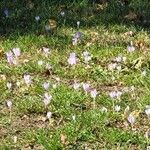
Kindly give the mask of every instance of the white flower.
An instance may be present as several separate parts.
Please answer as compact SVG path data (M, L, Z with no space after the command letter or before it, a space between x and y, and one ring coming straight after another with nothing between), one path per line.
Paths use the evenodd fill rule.
M63 18L65 16L65 12L63 11L61 11L60 14Z
M84 53L83 51L83 55L85 63L87 63L91 60L91 56L89 52L85 51Z
M48 89L50 85L50 83L46 82L43 84L44 89L47 90L48 90Z
M97 95L98 94L96 89L94 89L90 91L90 94L93 99L95 99Z
M9 12L7 8L4 10L4 13L7 19L9 16Z
M17 81L16 84L18 87L21 85L20 81Z
M109 93L109 95L112 99L117 98L119 99L122 94L122 92L118 91L113 91Z
M148 115L149 117L150 113L150 105L148 107L147 105L145 111L146 115Z
M81 85L79 84L81 83L76 83L76 81L73 85L73 87L75 90L79 89Z
M24 80L27 85L30 85L32 83L31 78L31 76L29 75L24 75Z
M35 16L35 20L38 21L40 20L40 17L39 16Z
M141 74L142 76L146 76L147 72L145 69Z
M119 98L121 98L119 97L123 94L122 93L121 91L117 91L116 93L116 97Z
M129 45L127 47L128 52L134 52L135 50L135 46L134 48L133 44Z
M77 45L78 41L79 40L75 37L73 37L72 40L72 45Z
M149 139L149 132L147 130L144 135L145 138L148 139Z
M80 21L77 21L77 26L79 29L80 23Z
M57 84L53 84L52 86L54 90L55 89L57 88Z
M125 62L127 58L126 57L122 57L123 62Z
M11 100L7 100L6 103L8 108L11 109L12 107L12 101Z
M112 63L108 65L108 69L111 71L113 71L115 68L116 70L117 64L118 63Z
M121 108L119 105L116 105L114 109L115 109L116 112L119 112Z
M128 118L127 119L128 121L132 126L135 122L135 117L131 114L129 114Z
M115 98L116 96L116 91L113 91L109 93L109 95L111 98Z
M116 69L119 71L121 71L122 67L121 66L117 66Z
M17 136L14 136L13 139L14 143L17 143Z
M11 65L14 64L16 64L16 60L15 60L12 52L10 51L6 53L7 62Z
M50 70L51 68L52 70L52 67L48 62L46 65L46 69Z
M52 112L47 112L46 118L47 117L49 120L51 118L52 114Z
M49 104L52 98L52 96L47 93L45 93L44 96L44 100L43 101L46 107L48 104Z
M50 49L45 47L42 48L42 49L45 55L48 56L49 52L50 54Z
M43 61L41 60L39 60L38 63L39 66L42 66L43 65Z
M90 85L87 83L82 83L83 88L86 93L90 88Z
M8 82L7 83L7 88L10 90L12 86L12 83Z
M50 26L49 25L45 25L45 29L46 31L50 31Z
M122 57L120 56L119 56L115 58L115 61L120 62L122 61Z
M68 59L68 63L71 65L75 65L77 61L76 56L76 54L74 53L70 53L70 55Z
M76 116L74 114L72 117L73 121L76 121Z
M107 113L107 108L106 107L102 107L101 110L102 113Z

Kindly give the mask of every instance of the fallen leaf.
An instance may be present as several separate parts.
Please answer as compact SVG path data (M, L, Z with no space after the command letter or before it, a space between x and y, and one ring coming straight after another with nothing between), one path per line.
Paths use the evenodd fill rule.
M61 143L65 145L66 144L67 136L63 134L61 134L60 137Z

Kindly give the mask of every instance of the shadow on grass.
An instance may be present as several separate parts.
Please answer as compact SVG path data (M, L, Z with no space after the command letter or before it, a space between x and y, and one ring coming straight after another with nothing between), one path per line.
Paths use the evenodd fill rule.
M81 22L81 27L85 28L96 27L99 25L105 26L106 28L111 25L116 25L123 24L127 26L134 26L138 29L144 28L148 31L147 24L143 24L143 21L141 17L137 17L136 19L128 20L124 19L124 16L128 14L129 10L129 7L125 5L115 4L113 7L108 3L107 7L106 5L99 2L99 4L93 2L85 3L85 1L79 1L75 0L71 2L66 0L66 1L61 0L61 1L51 0L53 1L47 0L42 1L38 0L27 0L23 1L15 0L12 2L3 0L0 4L1 9L0 16L1 23L0 26L0 35L6 38L11 37L16 37L19 35L25 35L29 34L44 35L46 34L45 27L49 19L54 19L57 23L57 27L60 28L64 26L67 28L68 27L76 28L77 26L76 24L78 20ZM65 13L63 17L62 11ZM41 18L34 18L38 16Z

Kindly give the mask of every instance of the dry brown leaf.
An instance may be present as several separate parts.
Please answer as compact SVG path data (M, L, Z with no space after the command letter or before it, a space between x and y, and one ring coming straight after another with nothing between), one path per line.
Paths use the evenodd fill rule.
M63 134L61 134L60 137L61 143L65 145L66 144L67 136Z
M144 41L142 40L135 42L135 46L141 49L144 49L145 47Z
M57 23L56 20L52 19L49 19L48 21L48 25L50 29L55 29L57 27Z

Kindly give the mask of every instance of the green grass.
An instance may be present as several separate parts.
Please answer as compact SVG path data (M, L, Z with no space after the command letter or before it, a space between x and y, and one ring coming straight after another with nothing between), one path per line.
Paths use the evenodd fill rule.
M47 0L41 3L37 1L31 10L27 7L21 9L22 3L8 3L7 7L12 11L9 17L2 16L3 22L7 24L7 27L3 25L3 33L0 40L0 111L0 149L4 150L19 149L35 149L57 150L62 149L79 150L86 149L99 150L120 149L118 150L133 149L146 150L150 144L150 140L144 136L146 132L149 132L150 122L150 118L145 113L146 105L150 105L149 95L150 87L149 79L150 75L149 45L150 39L148 35L149 31L131 23L125 24L120 20L115 23L108 22L116 16L110 16L105 10L96 10L95 5L90 4L80 3L70 3L66 1L65 7L60 4L58 6L52 1L51 5ZM89 82L92 88L96 88L98 92L96 99L96 106L93 108L93 101L89 92L86 94L81 86L78 90L73 89L73 83L76 79L77 83ZM21 48L21 54L18 65L9 65L6 59L6 53L16 47ZM126 61L117 64L121 66L121 71L110 71L107 66L115 61L113 60L120 55L126 57ZM57 22L57 29L52 33L46 33L44 27L49 18L54 18ZM136 46L136 50L129 54L126 47L131 40L135 44L141 41L144 43L144 48ZM83 34L83 39L75 46L71 45L72 37L79 29ZM67 61L71 52L75 52L79 62L74 66L70 66ZM43 96L46 91L53 96L49 105L45 108L43 101ZM118 99L113 100L108 94L112 91L122 91L123 95ZM88 64L84 63L83 52L87 50L92 55L92 59ZM32 83L29 87L24 83L23 74L31 74ZM136 117L136 121L132 127L127 119L130 112ZM50 48L50 53L47 58L42 51L42 47ZM44 82L50 82L50 87L47 91L42 86ZM12 109L10 110L6 104L7 99L12 101ZM48 111L52 112L51 120L45 119ZM119 105L122 109L118 112L115 111L113 105ZM134 36L130 36L123 34L130 31L135 32ZM65 21L60 15L61 10L65 11ZM34 18L37 14L41 17L40 21L36 22ZM12 83L12 89L7 89L7 81ZM46 68L47 63L51 65L53 69L47 70ZM82 22L78 30L76 26L78 20ZM44 64L41 66L37 65L39 60L43 60ZM146 77L141 74L145 69L147 72ZM125 113L126 106L130 107L129 112ZM107 112L100 111L103 107L107 108ZM91 9L90 12L86 7L88 4ZM18 80L21 85L19 86L15 85ZM135 90L129 90L134 85ZM17 137L17 142L14 141L14 137ZM60 77L60 81L56 80ZM56 88L52 87L56 84Z

